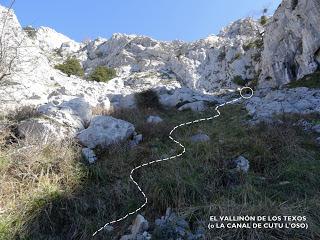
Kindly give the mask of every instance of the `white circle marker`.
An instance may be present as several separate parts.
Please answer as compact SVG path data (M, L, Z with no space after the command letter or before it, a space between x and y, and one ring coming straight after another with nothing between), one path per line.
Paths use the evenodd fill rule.
M254 92L252 88L248 87L244 87L240 89L240 96L245 99L249 99L253 96ZM248 95L248 93L244 93L242 92L247 90L251 91L250 92Z

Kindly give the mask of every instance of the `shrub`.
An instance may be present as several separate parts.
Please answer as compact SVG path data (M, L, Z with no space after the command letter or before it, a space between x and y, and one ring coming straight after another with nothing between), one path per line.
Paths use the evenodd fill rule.
M22 106L11 112L10 111L7 117L10 122L19 122L33 118L37 118L41 116L41 114L40 114L35 106Z
M305 87L317 89L320 89L320 71L317 71L313 73L305 76L301 79L294 81L290 82L287 86L290 88Z
M234 60L235 58L235 60L240 59L241 55L241 53L237 53L235 56Z
M116 73L115 69L106 67L104 66L98 66L91 74L89 77L89 80L100 82L106 82L115 77L116 77Z
M80 77L84 75L84 72L82 67L79 61L75 58L69 58L66 60L61 64L56 65L55 68L61 71L66 74L70 77L71 75L80 76Z
M236 84L241 86L245 86L247 82L247 80L245 80L240 76L239 75L235 76L232 80L232 82Z
M137 104L139 108L161 108L161 104L160 104L158 95L154 90L150 89L139 93L137 93L135 95L135 99Z
M258 85L258 78L256 78L252 79L249 83L248 86L253 89L257 89L256 88Z
M263 25L265 25L266 24L268 19L267 18L267 17L263 15L264 16L261 16L260 20L260 24Z
M263 44L263 39L261 38L262 39L258 39L252 42L250 42L246 44L245 44L241 47L245 50L243 51L247 51L251 49L256 48L260 49L262 48L264 43Z
M223 61L224 60L226 56L226 52L224 51L223 51L219 53L218 57L218 61Z
M27 33L28 37L34 39L36 36L37 30L34 28L30 26L26 26L28 27L24 27L23 30Z

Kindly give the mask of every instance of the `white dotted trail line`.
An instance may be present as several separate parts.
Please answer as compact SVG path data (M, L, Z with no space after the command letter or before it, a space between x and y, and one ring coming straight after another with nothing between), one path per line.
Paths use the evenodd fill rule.
M138 183L134 180L133 175L134 172L139 169L143 167L148 166L153 164L170 160L180 157L186 152L186 150L185 146L178 141L173 138L172 135L174 131L181 127L204 121L207 121L212 120L220 116L221 115L219 109L218 111L219 108L229 104L235 103L242 99L242 98L247 99L251 98L253 95L253 91L252 89L248 87L243 87L245 88L239 89L241 97L235 99L221 104L217 106L216 105L215 111L218 113L215 115L210 117L199 119L192 121L186 122L176 126L170 131L169 136L170 139L181 147L183 150L181 153L170 157L156 160L140 165L132 169L130 173L130 177L131 181L135 184L138 189L143 196L145 200L143 204L140 207L133 211L120 218L107 223L102 227L92 234L93 237L110 225L121 221L138 212L147 205L148 201L148 199L146 195ZM251 93L249 96L246 96L241 93L243 89L250 89Z

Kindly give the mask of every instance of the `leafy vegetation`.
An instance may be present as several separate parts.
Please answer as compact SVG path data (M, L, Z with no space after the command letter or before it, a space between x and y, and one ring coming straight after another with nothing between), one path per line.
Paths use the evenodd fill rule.
M251 49L256 48L261 49L263 46L263 40L262 38L260 39L256 39L256 40L243 45L244 46L242 46L245 51L247 51Z
M61 71L69 76L73 75L81 77L84 75L84 72L82 67L79 61L75 58L69 58L66 60L61 64L56 65L55 68Z
M28 37L34 39L36 37L37 31L36 29L30 26L26 26L28 27L24 27L23 30L27 33Z
M319 175L320 167L320 151L312 136L293 124L302 116L281 116L281 121L271 124L248 125L246 121L251 118L240 104L221 108L221 116L210 122L204 122L179 129L174 133L175 137L186 146L187 152L176 161L170 161L139 170L134 178L141 184L149 199L148 207L143 210L146 217L151 220L164 214L168 205L181 215L187 216L192 225L202 221L205 229L210 215L306 215L309 226L308 230L294 229L290 230L282 229L237 229L206 231L206 239L274 239L291 240L318 239L320 235ZM144 108L137 110L121 110L114 112L112 116L132 122L136 127L136 131L144 135L144 142L132 150L124 144L115 145L107 150L102 149L98 152L99 160L95 165L88 166L81 160L79 147L71 142L28 148L17 151L24 143L0 147L0 193L0 239L90 239L93 232L107 221L121 217L141 204L143 200L136 188L129 180L128 175L134 166L180 152L181 148L177 145L173 145L168 136L171 129L179 123L212 115L212 110L200 114L189 111L179 112L174 109L165 111L154 108ZM131 217L116 225L112 233L103 232L95 239L115 239L124 233L134 218ZM250 160L250 169L248 175L234 174L231 160L241 155ZM209 135L211 140L205 143L190 143L190 136L201 131ZM144 123L147 115L160 115L165 121L156 126ZM155 232L156 239L168 236L168 232ZM311 121L319 116L308 116Z
M242 77L238 75L236 76L232 79L232 82L240 86L245 86L248 81L242 78Z
M249 81L248 86L249 87L253 89L254 91L258 85L258 77L255 78Z
M259 21L261 25L265 25L267 23L268 19L264 14L262 17L261 15L260 21Z
M226 56L226 54L225 50L222 50L219 54L217 58L219 62L220 60L220 62L224 60L225 60Z
M135 99L138 106L138 107L142 109L147 108L154 108L159 109L161 108L161 104L160 104L158 95L154 90L150 89L142 92L140 92L135 94Z
M305 87L319 89L320 87L320 71L316 71L318 72L313 73L303 77L304 78L294 81L290 82L287 86L290 88Z
M89 80L100 82L106 82L116 77L116 70L112 68L110 68L103 66L99 66L97 67L96 67L94 71L93 71L89 77Z

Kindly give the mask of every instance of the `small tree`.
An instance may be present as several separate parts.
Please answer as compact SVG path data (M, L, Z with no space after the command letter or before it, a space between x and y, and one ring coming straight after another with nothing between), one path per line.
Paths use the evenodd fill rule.
M247 80L245 80L239 75L235 76L232 80L232 82L240 86L245 86L247 82Z
M27 34L29 38L34 39L35 39L35 38L37 34L37 30L31 26L27 26L22 29L27 33Z
M268 8L264 8L262 11L262 15L260 19L260 23L261 25L265 25L267 23L268 17L266 15L268 12Z
M161 103L160 103L158 94L154 91L154 90L151 89L141 92L135 94L135 99L137 104L139 108L144 109L152 108L157 109L161 109Z
M89 77L89 80L100 82L106 82L116 77L116 70L112 68L110 68L103 66L99 66L97 67L96 67L94 71L93 71Z
M261 16L260 20L260 24L263 25L265 25L267 22L268 18L264 15L262 16Z
M82 67L79 61L75 58L69 58L66 60L61 64L56 65L55 68L61 71L69 76L73 75L81 77L84 75L84 72Z

